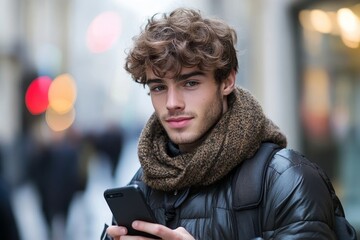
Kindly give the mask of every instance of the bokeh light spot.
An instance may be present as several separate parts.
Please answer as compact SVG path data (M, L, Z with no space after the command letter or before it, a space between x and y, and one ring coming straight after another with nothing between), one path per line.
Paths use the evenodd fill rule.
M317 9L315 9L310 12L310 19L315 30L322 33L330 33L332 30L331 20L329 16L325 11Z
M48 107L49 104L48 93L52 80L50 77L46 76L40 76L31 82L26 91L25 98L25 103L27 108L30 113L34 115L38 115L44 112L45 112Z
M51 85L49 89L49 104L53 110L61 114L62 113L68 112L72 108L75 103L77 93L76 86L75 82L70 74L62 74L55 78Z
M75 110L74 108L70 109L71 110L65 113L61 114L60 114L52 109L53 108L48 108L45 115L46 122L50 128L54 131L62 131L68 129L73 123L75 119Z
M108 11L110 12L104 12L97 16L91 23L88 28L87 33L86 40L87 46L91 52L98 53L104 52L110 49L118 39L120 32L120 19L119 15L115 12Z

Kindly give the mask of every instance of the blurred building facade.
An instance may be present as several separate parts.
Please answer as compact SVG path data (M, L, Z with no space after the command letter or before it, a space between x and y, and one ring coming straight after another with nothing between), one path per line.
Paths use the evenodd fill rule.
M215 15L229 22L238 31L239 72L237 82L254 93L268 115L288 136L289 146L302 152L325 169L333 181L342 200L349 220L360 230L360 192L358 188L360 164L356 157L360 155L360 46L360 1L335 1L255 0L211 0L187 1L135 0L131 1L115 0L29 0L1 0L0 6L0 147L4 149L3 174L14 190L26 180L28 160L25 151L29 146L27 141L34 138L44 143L71 130L81 135L100 135L114 124L122 129L126 140L136 139L142 126L153 111L146 89L132 82L123 69L125 51L131 44L131 37L137 34L147 18L158 12L162 12L179 6L192 7L199 9L208 15ZM39 114L31 114L27 108L25 96L29 86L37 77L44 76L55 79L67 73L74 82L70 119L63 114L54 116L47 110ZM135 157L135 140L124 142L125 146L131 146L131 150L126 149L124 155ZM341 33L347 26L355 31L355 37L347 40ZM106 184L125 183L132 173L115 178L122 180ZM341 27L340 13L349 14ZM61 98L69 100L69 94ZM118 167L122 175L124 170ZM48 86L51 91L55 86Z

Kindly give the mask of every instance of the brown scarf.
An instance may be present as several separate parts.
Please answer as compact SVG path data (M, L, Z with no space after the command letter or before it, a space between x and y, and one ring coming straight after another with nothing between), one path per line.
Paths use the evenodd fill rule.
M238 87L229 97L229 109L215 125L210 131L202 144L194 151L190 153L185 153L174 157L170 157L167 152L167 147L168 137L155 114L151 116L141 134L138 147L138 151L139 159L144 171L143 179L146 184L155 189L166 191L178 190L185 187L194 186L203 186L211 184L222 178L230 172L233 168L246 159L252 157L260 146L261 142L267 141L276 143L283 147L286 147L286 138L275 124L265 116L260 105L252 95L247 91Z

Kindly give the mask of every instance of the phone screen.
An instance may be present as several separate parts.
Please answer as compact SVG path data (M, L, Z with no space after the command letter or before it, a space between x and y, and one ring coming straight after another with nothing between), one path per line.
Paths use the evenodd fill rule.
M121 226L125 226L128 230L128 235L139 236L143 236L151 238L159 238L152 235L144 232L138 231L132 228L131 225L134 220L140 220L153 223L157 222L155 217L151 209L146 202L145 198L140 188L136 185L129 185L124 187L108 189L104 191L104 196L107 203L113 215L117 225Z

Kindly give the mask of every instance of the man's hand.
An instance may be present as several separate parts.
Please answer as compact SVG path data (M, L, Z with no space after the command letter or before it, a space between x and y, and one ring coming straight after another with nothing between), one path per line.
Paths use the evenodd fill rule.
M149 233L158 237L164 240L195 240L193 236L192 236L182 227L173 230L165 226L158 224L150 223L142 221L133 221L132 227L137 230ZM137 236L132 236L126 235L128 230L124 227L118 226L109 226L107 229L107 234L115 240L144 240L149 238Z

